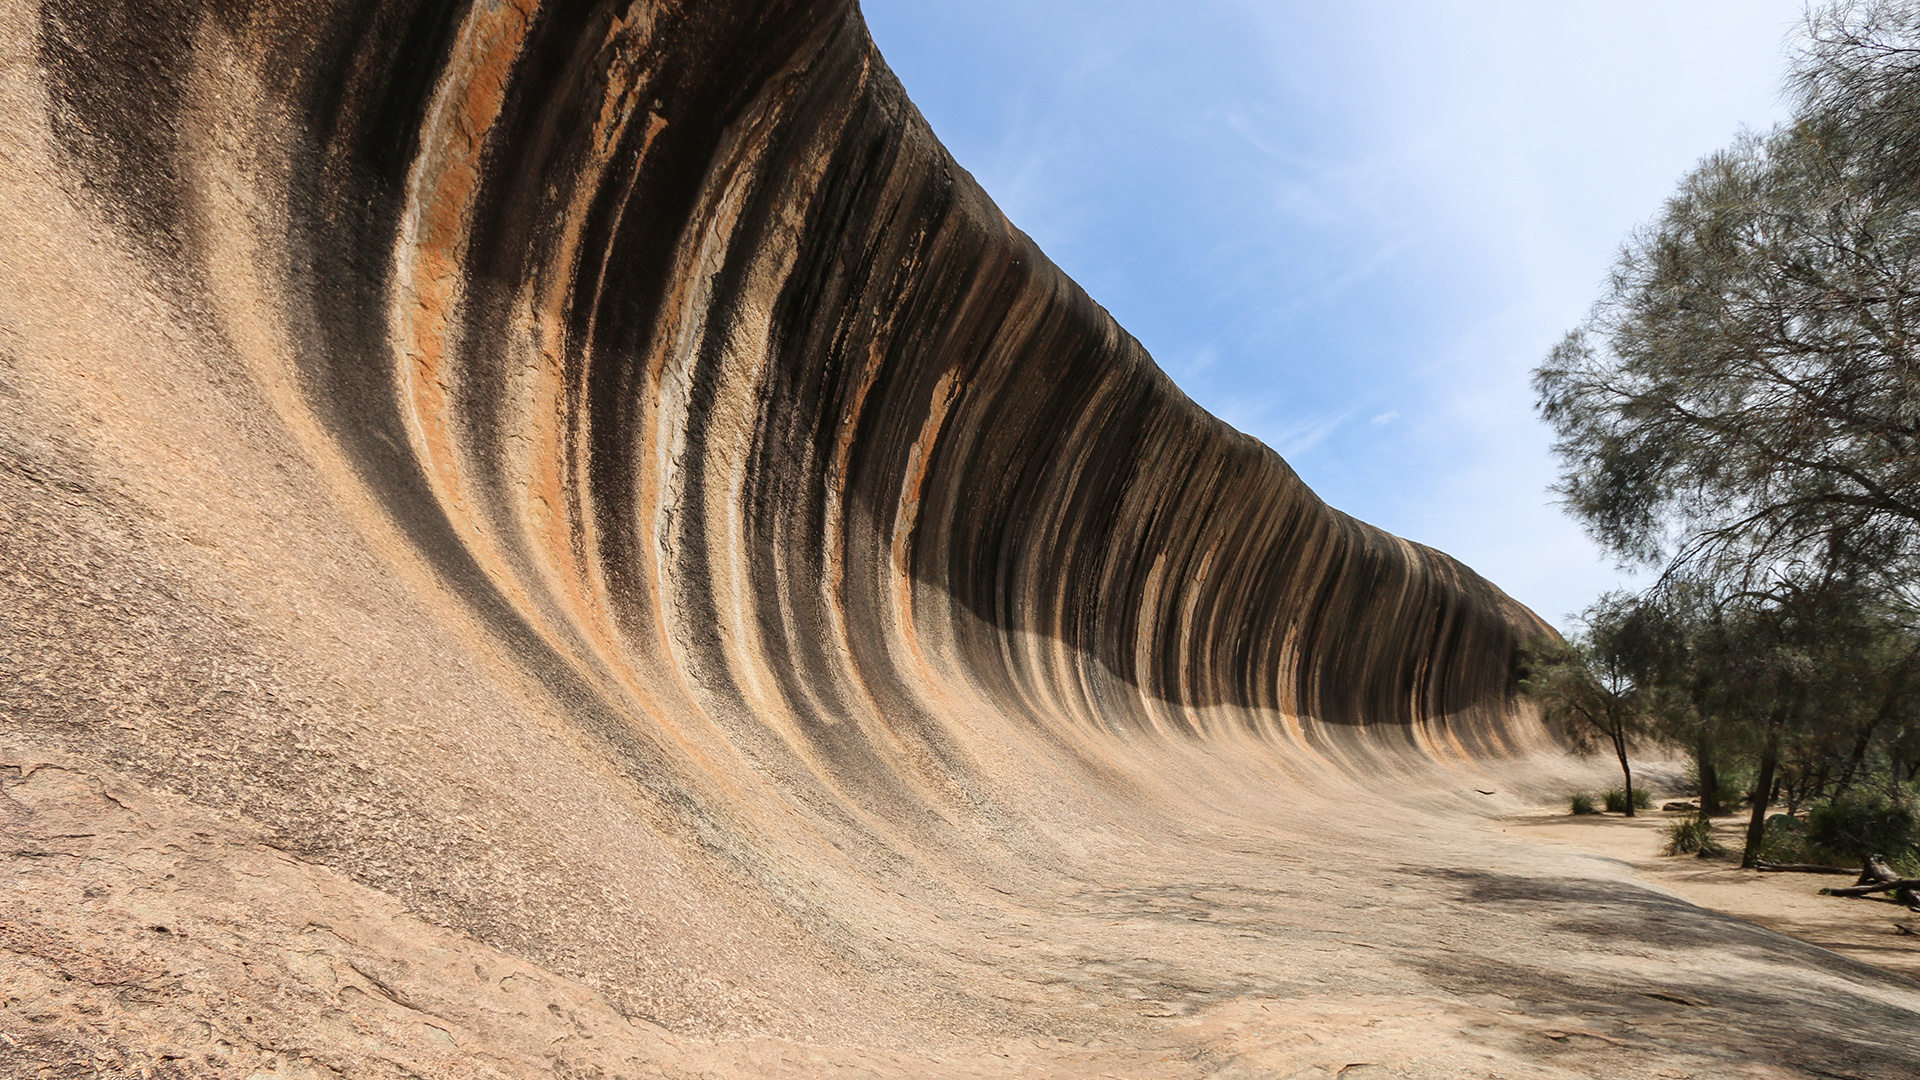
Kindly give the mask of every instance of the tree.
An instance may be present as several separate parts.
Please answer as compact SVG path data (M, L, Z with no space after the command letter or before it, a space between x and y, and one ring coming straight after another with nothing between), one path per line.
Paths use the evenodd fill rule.
M1740 721L1731 728L1756 760L1755 781L1749 795L1751 809L1741 863L1749 868L1757 863L1764 834L1766 816L1775 790L1783 745L1800 733L1804 722L1819 712L1812 707L1818 665L1812 649L1820 629L1813 604L1783 602L1779 595L1736 594L1723 603L1712 624L1705 647L1707 661L1719 674L1709 708L1718 715Z
M1629 756L1629 745L1648 732L1650 719L1645 694L1634 678L1638 663L1631 619L1631 599L1624 594L1610 594L1587 610L1587 631L1564 642L1539 641L1532 646L1521 688L1539 704L1543 718L1581 752L1592 752L1603 741L1613 750L1623 773L1626 816L1635 816L1633 779Z
M1705 781L1722 756L1747 758L1756 772L1744 862L1756 860L1770 799L1784 786L1791 808L1842 795L1869 774L1887 777L1893 793L1920 769L1915 712L1920 685L1920 0L1843 1L1811 14L1794 73L1792 122L1764 133L1744 135L1691 172L1653 222L1628 238L1598 304L1534 373L1540 413L1556 432L1564 504L1616 558L1662 572L1646 597L1608 602L1635 615L1622 623L1635 702L1669 738L1691 743Z
M1720 738L1720 749L1748 758L1756 768L1743 862L1753 866L1758 859L1768 811L1776 793L1785 790L1791 807L1846 790L1847 762L1899 727L1907 704L1914 636L1880 604L1878 594L1854 581L1830 577L1799 577L1780 580L1770 590L1729 592L1713 596L1705 618L1695 623L1690 649L1699 670L1712 674L1696 685L1694 702Z
M1625 561L1752 584L1801 566L1876 575L1891 592L1909 590L1920 558L1920 138L1920 0L1843 5L1814 18L1795 82L1794 122L1765 135L1748 135L1700 164L1653 222L1629 239L1591 316L1564 339L1534 375L1540 413L1555 430L1563 471L1556 491L1596 538Z
M1653 731L1662 741L1685 748L1694 761L1702 815L1711 818L1728 812L1722 803L1720 768L1729 739L1727 718L1721 712L1720 668L1712 662L1711 648L1718 610L1709 586L1684 579L1672 579L1640 596L1615 598L1612 605L1617 612L1611 636L1630 665Z
M1866 178L1875 185L1899 185L1913 182L1905 167L1920 157L1920 45L1916 44L1920 13L1913 2L1841 2L1812 13L1808 20L1806 39L1791 84L1802 110L1848 138L1856 157L1867 165Z

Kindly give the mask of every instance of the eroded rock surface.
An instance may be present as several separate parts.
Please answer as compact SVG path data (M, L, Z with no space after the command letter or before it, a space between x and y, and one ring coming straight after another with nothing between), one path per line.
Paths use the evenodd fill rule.
M0 899L0 1071L65 1076L1911 1076L1920 1048L1913 984L1648 892L1616 867L1510 842L1486 822L1556 788L1569 768L1513 698L1513 649L1543 624L1466 567L1328 509L1270 451L1200 411L955 166L905 98L848 2L18 0L0 5L0 773L9 876Z

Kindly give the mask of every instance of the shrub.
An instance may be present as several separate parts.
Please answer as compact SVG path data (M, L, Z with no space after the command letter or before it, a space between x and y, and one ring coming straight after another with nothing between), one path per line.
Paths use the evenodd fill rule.
M1604 793L1603 798L1606 811L1614 813L1625 813L1628 806L1627 795L1622 789L1610 789ZM1651 805L1651 794L1642 788L1635 788L1631 805L1637 810L1649 809Z
M1820 862L1822 858L1807 841L1807 824L1787 814L1777 813L1766 817L1758 857L1764 861L1778 863Z
M1665 826L1666 843L1665 852L1671 855L1694 854L1704 857L1713 857L1725 854L1725 850L1713 836L1711 820L1702 815L1692 815L1674 820Z
M1916 840L1916 820L1913 810L1902 803L1881 796L1854 793L1814 808L1809 815L1806 840L1810 846L1840 860L1859 862L1871 853L1895 858L1910 856Z
M1731 766L1723 766L1718 776L1715 792L1718 806L1729 808L1740 806L1746 797L1746 792ZM1684 786L1685 793L1704 800L1707 793L1699 778L1697 769L1690 766Z
M1569 801L1569 812L1574 815L1591 815L1599 812L1593 799L1590 795L1583 793L1577 793L1570 796Z
M1722 778L1716 789L1718 805L1729 810L1742 806L1747 801L1748 793L1737 781Z

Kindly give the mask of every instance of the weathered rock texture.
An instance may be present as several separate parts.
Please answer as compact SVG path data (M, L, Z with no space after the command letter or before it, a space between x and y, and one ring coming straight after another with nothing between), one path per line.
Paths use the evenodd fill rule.
M1439 1076L1550 1059L1573 1035L1529 1026L1612 1001L1578 1031L1656 1062L1835 1061L1888 1077L1914 1060L1913 996L1886 977L1758 935L1767 972L1824 972L1804 1029L1766 1041L1764 995L1736 1000L1721 1038L1682 1024L1654 1039L1642 990L1674 975L1598 966L1577 984L1541 921L1495 933L1465 905L1511 899L1486 871L1425 871L1497 858L1420 818L1472 821L1473 784L1514 794L1550 746L1513 697L1514 649L1544 625L1468 569L1325 507L1272 452L1202 412L1007 220L940 147L879 58L849 1L13 0L1 7L0 585L7 827L15 836L0 1063L202 1074L803 1075L845 1068L877 1075L1275 1075L1354 1064L1303 1031ZM1347 883L1315 870L1354 857L1408 897L1353 921ZM1357 926L1401 953L1354 965ZM1589 901L1633 914L1632 890L1614 881Z

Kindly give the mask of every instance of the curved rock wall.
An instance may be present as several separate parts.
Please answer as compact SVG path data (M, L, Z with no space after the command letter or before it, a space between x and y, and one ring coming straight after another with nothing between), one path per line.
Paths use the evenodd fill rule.
M187 71L208 61L250 65L270 87L288 145L286 292L304 402L434 564L546 678L621 715L673 716L679 696L785 718L781 738L839 768L881 767L893 755L842 722L863 715L900 729L924 728L930 687L960 681L1034 725L1204 735L1210 726L1374 725L1493 752L1512 707L1511 651L1538 624L1470 570L1326 508L1273 453L1194 407L1125 332L1006 221L934 139L874 50L853 4L347 3L317 19L308 7L63 2L46 8L44 40L74 163L164 265L184 279L207 273L179 158ZM208 57L210 37L246 52Z
M110 758L179 791L245 808L436 919L612 986L679 985L661 961L629 956L614 918L581 854L633 817L813 928L850 923L835 897L869 888L920 899L1084 857L1059 822L1149 816L1221 779L1167 763L1188 750L1240 759L1282 800L1328 773L1399 774L1437 762L1489 761L1543 742L1513 694L1514 649L1545 625L1459 563L1327 508L1274 453L1191 403L1123 330L1005 219L927 130L846 0L539 2L535 0L47 0L30 26L38 80L6 100L43 118L62 187L131 253L157 311L219 356L186 396L254 395L273 416L230 421L316 470L315 502L368 500L405 549L367 557L366 588L420 568L459 603L420 624L538 683L517 705L435 710L385 698L378 715L446 725L437 752L455 761L483 724L541 730L579 753L582 790L612 792L607 809L499 812L498 830L537 819L543 834L444 859L386 855L248 783L370 785L354 810L399 831L453 811L369 765L335 768L299 738L201 726L180 742L252 747L230 781L151 749ZM489 758L443 804L481 815L511 784ZM531 856L510 884L502 867L546 842L575 853L564 872ZM333 626L369 602L336 588L318 602ZM369 756L378 724L327 753ZM312 573L290 560L275 567L291 597ZM264 536L299 532L285 515L245 526ZM634 1007L664 1018L684 986ZM446 680L450 664L422 654L418 678ZM610 862L600 878L653 881Z

